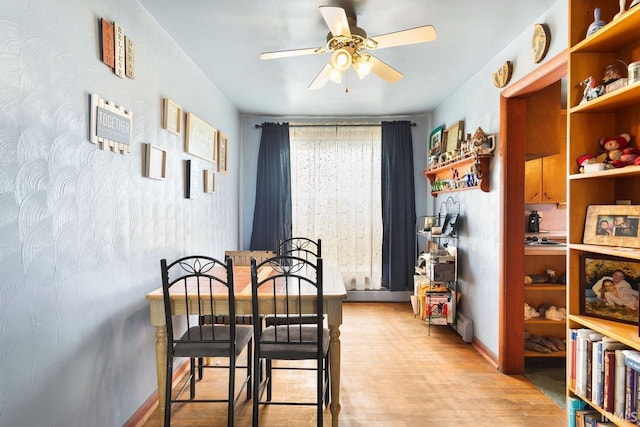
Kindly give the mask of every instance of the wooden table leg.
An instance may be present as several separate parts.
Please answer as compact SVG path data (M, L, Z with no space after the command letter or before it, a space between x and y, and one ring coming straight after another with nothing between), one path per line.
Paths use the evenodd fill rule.
M340 393L340 367L341 353L340 332L339 328L342 322L342 301L332 301L328 306L328 322L330 338L330 373L331 399L330 408L332 416L332 427L338 427L339 423L339 413L341 408L339 399Z
M164 419L165 395L165 390L167 378L166 379L167 334L166 325L158 325L156 328L156 365L158 389L158 397L160 417L160 424L163 425Z

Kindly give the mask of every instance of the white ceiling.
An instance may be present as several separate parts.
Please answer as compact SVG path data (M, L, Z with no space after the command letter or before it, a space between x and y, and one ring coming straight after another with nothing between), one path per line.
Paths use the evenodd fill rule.
M323 88L314 91L306 89L330 58L329 53L268 60L259 59L260 52L325 46L328 29L318 9L321 5L338 5L333 0L194 0L186 1L164 0L139 0L142 4L184 51L203 71L241 113L277 116L383 116L417 114L431 111L476 73L478 66L484 65L497 54L514 38L531 28L533 23L558 0L352 0L359 26L373 36L429 24L436 26L437 41L377 50L374 55L404 74L404 79L390 85L373 74L360 81L352 68L340 86L330 82Z

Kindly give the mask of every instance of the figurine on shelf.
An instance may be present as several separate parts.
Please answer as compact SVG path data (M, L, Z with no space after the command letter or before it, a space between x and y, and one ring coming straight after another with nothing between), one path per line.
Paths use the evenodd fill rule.
M600 19L600 15L601 11L597 6L594 10L594 22L592 22L588 28L586 35L586 37L588 37L599 30L604 26L607 25L605 21Z
M590 76L580 83L581 86L585 86L583 93L583 97L580 104L582 104L598 97L604 94L604 85L596 85L596 82L593 76Z
M619 12L615 15L614 16L612 20L615 20L621 17L625 11L625 6L626 0L619 0Z

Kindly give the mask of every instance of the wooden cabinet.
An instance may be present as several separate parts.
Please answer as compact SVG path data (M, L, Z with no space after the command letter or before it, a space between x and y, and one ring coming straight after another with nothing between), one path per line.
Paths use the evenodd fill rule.
M547 156L527 161L525 165L525 203L558 203L562 204L566 202L566 111L563 110L558 119L560 132L557 137L559 141L559 153L554 155Z
M558 280L566 270L566 245L531 245L525 247L525 274L530 277L546 276L547 270L554 270L556 280L550 280L540 283L525 284L525 303L537 310L544 305L554 306L558 309L566 307L566 287L564 283L558 283ZM525 321L525 331L531 335L539 336L545 338L551 336L561 339L565 338L566 321L549 319L541 315L537 317L532 317ZM566 357L566 351L556 351L547 353L525 350L525 357Z
M569 0L569 40L568 121L568 159L575 159L584 154L598 152L600 138L627 132L633 135L636 147L640 131L640 83L633 84L582 103L583 89L579 84L591 75L600 82L605 67L619 60L627 64L640 60L640 6L631 9L612 22L613 17L618 11L618 2L603 2L599 0ZM569 161L568 196L568 327L572 329L587 328L616 340L630 347L640 350L640 341L637 324L626 324L584 315L580 312L581 300L585 299L581 274L581 255L587 253L621 257L627 260L640 260L640 250L610 246L601 246L582 243L587 207L591 205L614 205L618 199L630 200L633 205L640 205L640 166L630 166L606 171L581 174L575 161ZM609 23L590 36L584 38L596 7L601 8L601 18ZM633 425L628 422L606 411L597 405L592 405L618 425ZM576 390L570 382L568 389L569 396L576 396ZM592 404L585 396L578 396Z

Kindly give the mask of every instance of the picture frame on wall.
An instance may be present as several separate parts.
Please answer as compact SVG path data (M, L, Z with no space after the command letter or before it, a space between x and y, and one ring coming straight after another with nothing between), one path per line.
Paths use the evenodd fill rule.
M219 173L227 174L228 154L228 138L226 134L220 131L218 133L218 153L217 168Z
M444 147L442 153L451 152L460 148L460 142L462 141L464 133L464 121L458 121L443 132L447 137L443 137L443 141Z
M215 174L213 170L204 170L204 184L203 188L205 193L214 193L215 191Z
M581 287L580 314L619 322L637 325L639 320L638 312L638 289L640 282L640 261L606 255L590 253L581 253L580 258L580 283Z
M587 207L583 239L583 243L608 246L616 246L632 248L640 248L640 205L592 205Z
M439 156L442 151L442 142L444 127L445 126L441 125L432 130L430 134L429 141L429 147L428 152L430 156Z
M216 162L217 156L217 130L215 129L192 113L186 113L186 120L185 152L208 161Z
M142 143L143 151L143 157L144 161L143 172L143 176L154 179L161 180L166 179L166 174L167 154L166 150L152 144L146 143Z
M181 134L182 130L183 111L181 107L176 103L170 99L165 98L163 102L163 128L174 134Z

